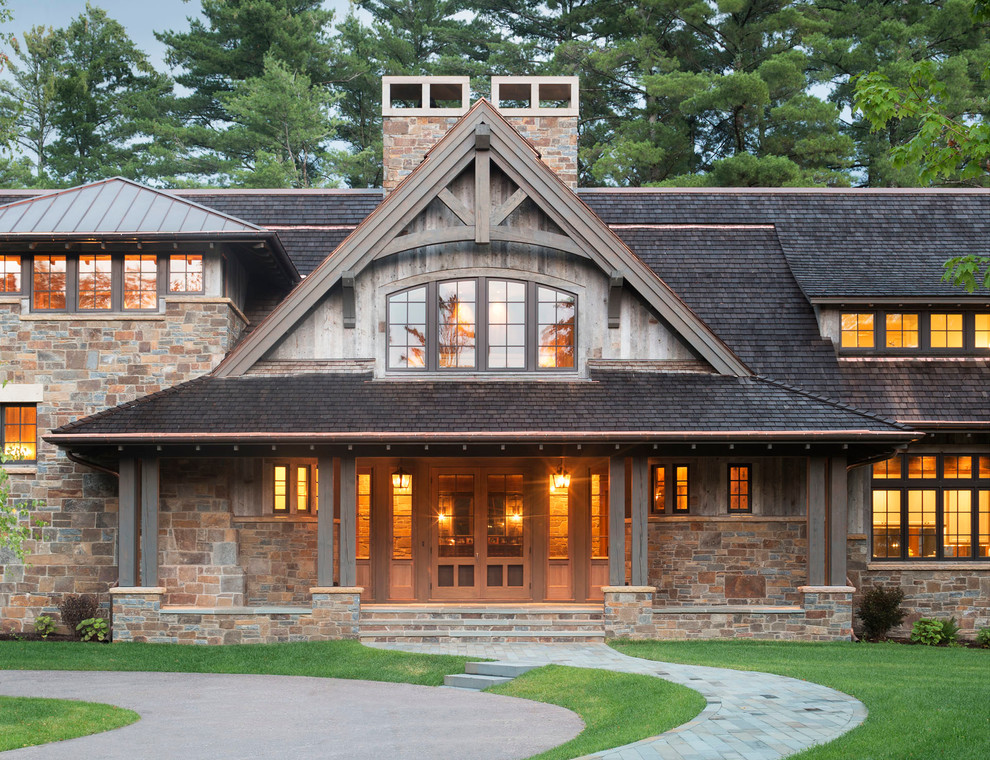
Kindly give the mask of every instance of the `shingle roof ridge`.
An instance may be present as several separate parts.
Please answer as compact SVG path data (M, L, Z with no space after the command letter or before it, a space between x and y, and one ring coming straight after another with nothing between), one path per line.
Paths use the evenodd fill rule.
M827 195L930 195L990 195L990 188L874 188L866 187L850 188L828 187L583 187L576 190L580 193L630 194L650 194L665 195L688 194L702 195L708 194L759 195L763 194L798 195L816 194Z
M839 409L875 420L902 430L911 430L911 427L880 414L852 406L843 402L792 384L763 375L756 375L749 379L770 384L820 402L825 403Z
M119 413L125 410L162 398L177 395L181 390L193 385L198 384L210 379L213 375L207 374L134 399L69 422L51 431L57 434L70 432L74 429L90 423Z

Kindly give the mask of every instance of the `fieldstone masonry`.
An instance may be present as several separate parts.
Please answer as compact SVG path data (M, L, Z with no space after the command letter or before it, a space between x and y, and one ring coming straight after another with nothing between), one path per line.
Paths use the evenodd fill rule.
M653 602L656 589L651 586L606 586L602 588L604 596L604 620L606 636L612 638L626 638L641 639L654 637L653 612Z

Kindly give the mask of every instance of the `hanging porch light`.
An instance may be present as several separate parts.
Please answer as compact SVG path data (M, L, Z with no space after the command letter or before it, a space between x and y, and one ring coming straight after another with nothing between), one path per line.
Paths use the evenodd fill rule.
M409 488L411 483L411 475L402 468L400 466L396 471L392 473L391 478L393 488L397 490L404 490Z
M569 488L570 482L570 473L564 469L563 458L560 464L556 471L552 475L552 480L554 489L561 490Z

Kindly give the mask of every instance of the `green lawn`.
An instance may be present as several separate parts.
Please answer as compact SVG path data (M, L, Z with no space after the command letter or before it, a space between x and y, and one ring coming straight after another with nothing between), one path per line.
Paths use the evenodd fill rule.
M664 732L694 718L705 706L705 699L694 690L650 676L551 665L531 671L508 683L487 689L491 692L560 705L579 714L585 722L586 729L573 740L537 756L530 760L563 760L622 745Z
M857 697L869 710L869 717L862 726L830 743L797 755L803 760L986 760L990 755L990 651L955 648L935 648L894 644L810 643L731 641L703 642L616 642L611 645L625 654L648 659L776 673L820 683Z
M445 674L464 673L464 663L472 658L412 654L369 648L353 641L335 641L264 645L202 646L119 643L107 645L47 642L0 642L0 669L23 669L234 673L314 676L439 685ZM652 677L564 667L548 667L535 670L493 692L557 704L577 712L587 727L576 739L538 757L542 758L569 758L649 737L691 719L704 707L704 700L696 692ZM102 725L73 735L105 730ZM36 743L65 737L52 735Z
M5 697L0 696L0 752L4 751L106 731L133 723L139 719L139 715L132 711L109 705L68 700Z

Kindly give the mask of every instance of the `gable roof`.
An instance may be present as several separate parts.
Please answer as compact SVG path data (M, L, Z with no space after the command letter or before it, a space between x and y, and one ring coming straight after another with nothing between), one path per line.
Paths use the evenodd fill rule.
M131 234L172 236L190 234L245 232L250 233L267 232L264 228L161 190L149 188L125 178L115 177L10 203L0 207L0 236L53 236L91 234L108 235Z
M650 269L539 159L537 151L484 99L478 101L429 152L424 160L340 245L335 253L312 272L214 371L220 377L241 375L266 354L328 291L346 272L358 272L377 257L409 248L441 242L436 237L420 239L410 234L399 240L399 233L439 195L476 157L475 131L483 124L490 130L488 153L491 163L507 175L564 234L548 234L539 242L588 257L607 274L617 271L667 321L676 333L719 373L744 376L752 372L670 288ZM516 231L493 227L484 231L484 237L524 243L532 241ZM442 242L481 239L476 225L463 224ZM489 209L485 208L483 220L487 224Z

